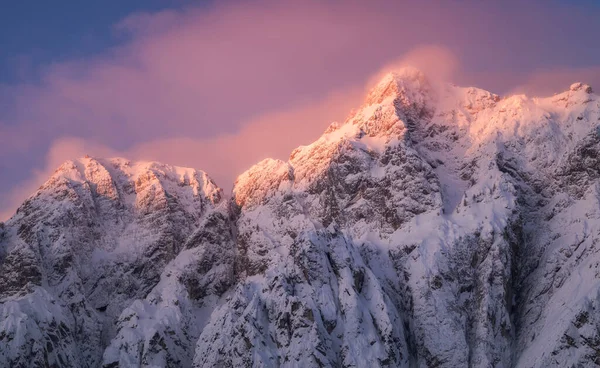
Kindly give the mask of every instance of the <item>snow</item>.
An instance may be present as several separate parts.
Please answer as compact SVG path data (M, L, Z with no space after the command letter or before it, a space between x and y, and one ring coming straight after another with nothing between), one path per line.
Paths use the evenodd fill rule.
M69 327L59 345L52 344L48 364L65 358L74 365L177 366L344 366L541 367L585 366L599 347L600 257L596 248L600 238L600 177L598 173L600 100L586 84L574 83L569 90L551 97L499 96L480 89L449 85L434 89L422 73L411 68L388 74L368 93L365 103L342 124L333 123L319 139L292 152L288 161L265 159L237 177L230 204L205 172L155 163L88 157L64 163L0 231L0 333L13 338L0 349L0 364L17 364L20 359L45 363L46 346L29 341L52 341L57 325Z

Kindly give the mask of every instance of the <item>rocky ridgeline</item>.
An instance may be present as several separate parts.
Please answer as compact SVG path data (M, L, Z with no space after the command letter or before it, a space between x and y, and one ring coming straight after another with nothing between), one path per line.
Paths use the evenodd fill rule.
M587 84L573 84L568 91L548 98L531 98L522 95L503 98L481 89L450 86L434 88L419 70L405 69L385 76L369 93L364 104L342 124L333 123L315 143L294 149L288 161L265 159L238 177L229 201L204 172L160 164L86 158L66 163L0 227L0 366L29 367L244 367L555 367L600 365L599 269L600 195L600 99Z

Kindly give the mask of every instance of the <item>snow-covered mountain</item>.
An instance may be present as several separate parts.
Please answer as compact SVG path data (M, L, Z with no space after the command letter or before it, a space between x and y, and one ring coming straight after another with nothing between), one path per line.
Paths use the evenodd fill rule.
M386 75L369 93L364 104L342 124L333 123L315 143L294 149L288 161L265 159L238 177L229 200L204 172L161 164L85 158L65 163L0 229L0 367L565 367L600 366L600 99L587 85L574 83L568 91L548 98L500 97L484 90L451 86L434 87L420 71L408 68Z

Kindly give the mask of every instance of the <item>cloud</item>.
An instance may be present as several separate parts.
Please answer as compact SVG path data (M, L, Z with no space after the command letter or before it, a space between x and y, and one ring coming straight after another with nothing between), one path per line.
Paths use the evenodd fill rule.
M8 193L4 211L0 212L0 220L9 218L20 204L30 195L36 191L64 161L88 155L98 157L125 157L136 160L153 160L181 166L203 169L226 191L230 190L236 177L246 169L264 158L271 157L286 160L293 149L302 144L308 144L320 136L331 122L343 120L351 109L359 104L364 95L361 87L355 87L333 92L324 98L290 109L269 113L242 123L243 128L234 133L229 133L209 138L176 138L158 139L138 144L125 150L118 151L111 148L85 139L71 137L56 139L49 148L43 169L32 171L30 176Z
M423 44L442 44L460 57L462 64L486 62L490 73L496 69L495 60L502 60L506 54L515 54L514 60L526 57L534 61L542 42L531 45L512 28L508 29L501 23L506 11L498 12L495 20L490 11L499 9L473 4L461 8L430 1L394 3L383 1L334 1L324 2L311 1L295 2L254 1L241 3L221 2L213 7L132 15L114 26L119 45L100 54L48 66L41 71L40 82L0 88L4 106L2 120L14 122L34 145L63 136L93 137L96 141L120 148L161 137L194 136L214 136L235 131L250 117L324 97L333 90L354 85L388 62ZM543 7L527 20L532 27L543 22L547 11ZM436 56L428 60L439 67ZM548 39L555 31L548 29ZM439 68L430 68L434 74Z
M326 96L290 108L273 111L242 121L239 129L233 132L227 132L211 137L186 137L158 138L139 143L122 150L116 150L89 140L74 137L60 138L53 142L47 154L44 167L33 172L31 176L9 194L10 202L7 206L8 210L4 215L11 214L22 201L42 184L60 164L66 160L87 155L102 157L120 156L136 160L153 160L180 166L199 168L205 171L222 187L228 192L237 176L254 164L265 158L270 157L286 160L293 149L302 144L308 144L318 138L332 121L344 121L349 112L361 104L368 89L380 79L384 73L407 66L417 67L425 72L431 79L439 81L449 81L458 68L458 62L455 56L446 48L439 46L421 46L388 63L378 71L353 85L331 92Z
M575 82L582 82L591 85L596 91L600 91L600 65L593 67L571 68L557 68L536 70L528 75L521 84L516 85L510 93L522 93L534 96L549 96L553 94L562 92L568 89L571 84Z
M241 131L212 138L202 139L178 138L148 142L138 145L128 152L129 156L136 158L147 158L180 165L201 168L209 173L219 185L227 190L231 189L234 179L246 169L264 158L271 157L286 160L293 149L302 144L308 144L318 138L331 122L343 120L352 108L358 105L364 96L361 88L350 88L332 94L321 100L284 111L269 113L244 123Z
M21 202L42 184L63 161L87 155L101 157L125 157L136 160L153 160L180 166L199 168L205 171L222 187L228 192L237 176L257 162L268 157L286 160L293 149L302 144L308 144L318 138L331 122L344 120L351 110L361 104L367 90L386 72L408 66L417 67L437 79L447 80L457 68L457 61L450 51L440 46L421 46L409 52L402 57L389 63L379 71L353 85L331 92L326 96L291 108L274 111L240 122L241 129L206 138L179 137L155 139L139 143L122 150L116 150L89 140L74 137L60 138L53 142L47 154L43 169L35 170L30 177L9 193L10 201L3 216L11 215Z
M109 148L103 146L88 142L78 138L62 138L54 141L46 156L44 165L42 169L35 169L30 172L28 178L19 183L10 190L7 195L3 197L4 201L0 213L0 221L3 221L11 217L22 202L39 188L52 174L62 163L70 159L82 157L90 152L99 157L111 157L116 155L115 151Z
M520 84L534 90L554 76L534 73L538 69L553 71L567 78L585 69L589 75L596 73L595 65L571 65L565 73L563 65L549 65L553 61L575 64L568 57L598 60L600 50L593 47L595 13L578 9L568 11L545 2L518 3L529 15L524 18L505 5L468 1L460 8L451 3L432 1L408 2L333 0L327 2L309 1L273 1L219 2L213 6L174 11L134 14L113 26L116 46L87 57L46 66L33 74L42 76L38 81L0 87L0 192L9 194L0 197L0 209L11 207L27 188L34 188L44 174L53 169L51 158L77 153L99 155L89 150L108 151L135 159L149 159L204 169L226 188L238 173L259 159L269 156L284 158L297 145L307 143L317 136L331 120L342 120L350 109L360 103L364 89L374 71L414 63L433 79L480 86L501 94ZM574 44L563 36L576 30L579 43ZM536 38L522 36L534 28Z
M460 63L458 58L449 48L439 45L421 45L409 51L397 59L387 63L376 73L371 76L368 80L367 88L371 88L375 84L382 78L384 74L405 67L413 67L422 71L428 78L432 82L438 84L454 82L460 70Z

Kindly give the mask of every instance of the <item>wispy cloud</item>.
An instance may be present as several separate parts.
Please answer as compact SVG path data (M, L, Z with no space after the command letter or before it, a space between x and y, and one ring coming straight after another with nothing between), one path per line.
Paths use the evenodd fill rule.
M478 85L500 92L508 91L519 85L532 92L566 89L571 80L597 80L598 67L568 62L566 51L585 48L568 44L561 34L577 31L580 43L592 45L595 39L588 31L595 15L574 8L577 17L565 16L564 9L544 2L521 4L530 16L522 19L501 6L470 1L466 7L431 1L410 2L314 1L290 2L254 1L239 3L225 3L209 8L132 15L114 26L115 36L121 40L120 45L90 57L48 66L39 72L42 76L39 82L0 87L0 158L1 162L0 191L10 194L0 197L0 208L10 212L61 160L86 153L97 155L112 153L139 159L149 159L204 169L226 187L241 170L267 155L285 158L291 149L314 138L333 120L343 120L350 108L360 102L364 87L375 71L406 63L415 63L435 78ZM556 54L563 65L548 65L548 54ZM536 28L534 41L522 34ZM559 27L548 20L563 19Z

